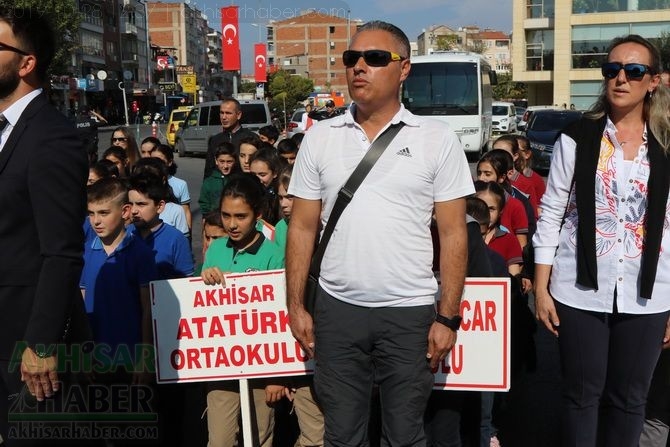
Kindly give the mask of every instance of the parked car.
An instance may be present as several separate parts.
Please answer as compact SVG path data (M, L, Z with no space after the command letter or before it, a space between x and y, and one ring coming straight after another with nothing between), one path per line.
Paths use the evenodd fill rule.
M209 140L212 136L221 132L222 128L219 114L221 101L215 101L199 103L192 108L183 124L179 133L176 137L175 146L176 152L182 157L190 153L197 153L206 154ZM262 127L273 123L267 103L262 100L239 100L241 106L242 114L240 122L242 126L252 131L256 132Z
M166 136L167 144L174 148L176 134L182 124L185 120L189 112L192 108L192 106L182 106L174 109L171 112L167 127L167 131Z
M556 107L549 105L537 105L535 106L531 106L527 107L520 121L518 122L517 127L519 131L524 131L529 121L532 114L535 110L544 110L553 109Z
M508 133L512 133L516 132L517 128L515 107L513 103L496 101L492 103L492 132L495 134Z
M532 153L534 170L543 175L546 175L550 167L555 142L559 135L567 126L581 118L582 112L578 111L562 110L535 110L531 117L526 130L526 136L529 140Z
M290 138L295 134L304 132L302 121L303 116L306 111L304 107L296 109L287 125L287 137Z

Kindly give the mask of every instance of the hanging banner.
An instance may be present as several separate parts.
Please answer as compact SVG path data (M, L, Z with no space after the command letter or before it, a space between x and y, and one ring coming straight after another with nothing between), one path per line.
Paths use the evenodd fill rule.
M263 82L267 82L266 46L262 43L258 43L254 45L255 63L255 83Z
M222 27L222 54L223 58L222 65L223 70L228 71L237 71L241 68L239 44L238 19L238 6L221 7Z

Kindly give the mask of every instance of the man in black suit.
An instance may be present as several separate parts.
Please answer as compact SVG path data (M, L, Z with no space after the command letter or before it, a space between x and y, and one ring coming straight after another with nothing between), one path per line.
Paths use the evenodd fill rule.
M207 178L215 168L215 159L214 155L219 144L223 142L229 142L233 144L238 151L240 142L243 138L252 137L256 135L251 131L242 127L240 123L242 116L242 112L241 105L237 99L233 98L224 98L220 106L220 118L222 125L222 132L212 136L209 140L204 172L204 178Z
M0 11L0 113L2 117L0 137L0 283L0 432L7 445L13 445L13 440L8 438L8 412L14 412L31 405L39 407L58 395L63 374L58 368L54 347L63 341L74 309L81 309L81 297L78 286L82 267L83 237L82 225L86 209L87 157L73 125L48 102L45 94L40 87L48 82L47 69L54 55L54 35L44 13L28 9L14 8Z

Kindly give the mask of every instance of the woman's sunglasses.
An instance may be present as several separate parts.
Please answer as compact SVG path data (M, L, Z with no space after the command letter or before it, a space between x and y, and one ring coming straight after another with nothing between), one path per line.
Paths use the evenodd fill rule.
M373 50L361 51L347 50L343 52L342 59L346 68L352 68L362 56L367 65L373 67L382 67L386 66L393 61L400 61L408 59L395 53L383 50Z
M110 140L112 140L112 142L123 142L127 141L127 138L125 137L114 137Z
M621 69L623 69L627 79L642 79L646 73L653 74L653 71L651 67L647 65L635 63L623 64L616 62L609 62L602 65L601 70L603 76L608 79L613 79L617 77Z

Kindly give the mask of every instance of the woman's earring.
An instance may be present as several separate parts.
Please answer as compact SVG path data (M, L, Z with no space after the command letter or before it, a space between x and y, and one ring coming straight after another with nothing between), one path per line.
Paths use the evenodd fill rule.
M649 90L651 91L648 91L648 96L649 100L651 100L653 96L653 90Z

